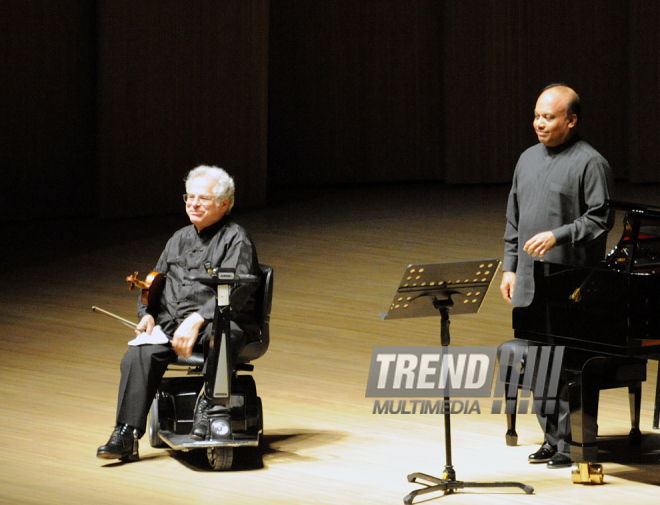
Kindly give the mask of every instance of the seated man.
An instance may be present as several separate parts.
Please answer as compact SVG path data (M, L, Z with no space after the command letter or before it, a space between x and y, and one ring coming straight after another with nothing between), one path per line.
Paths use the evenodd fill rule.
M98 448L97 457L109 459L138 459L132 445L145 433L148 411L168 365L177 360L177 355L189 358L195 346L201 350L210 337L216 302L215 289L190 279L205 274L204 263L209 262L214 267L234 269L238 274L259 275L259 266L256 251L248 233L228 216L234 202L234 181L225 171L217 167L199 166L191 171L186 178L186 212L192 224L179 230L170 238L154 270L165 275L166 281L158 307L148 307L139 300L137 333L147 332L150 336L157 326L169 341L165 343L129 346L121 362L121 372L115 428L107 444ZM246 342L259 338L259 327L254 309L256 285L250 284L232 292L231 343L233 351L232 363ZM206 424L201 422L207 402L201 397L196 412L191 437L204 440L206 434Z

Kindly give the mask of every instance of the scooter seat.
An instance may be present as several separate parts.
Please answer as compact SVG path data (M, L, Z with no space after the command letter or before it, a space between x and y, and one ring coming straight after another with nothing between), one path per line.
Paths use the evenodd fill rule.
M204 364L204 357L202 353L192 353L190 357L186 358L182 356L177 356L176 365L184 366L197 367L202 367Z

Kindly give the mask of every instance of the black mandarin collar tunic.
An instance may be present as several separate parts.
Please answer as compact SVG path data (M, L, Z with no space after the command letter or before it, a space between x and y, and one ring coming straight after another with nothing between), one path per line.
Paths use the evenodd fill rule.
M259 266L256 251L248 232L225 214L221 220L199 232L192 224L177 231L168 241L158 261L154 270L165 275L166 279L159 309L148 308L138 299L138 315L140 319L147 313L151 313L169 339L184 319L191 314L197 312L208 322L213 320L216 302L215 290L211 287L190 279L191 277L207 275L203 264L210 262L213 267L234 269L238 274L259 275ZM231 300L232 312L231 320L244 330L248 339L257 337L259 329L254 309L255 304L254 295L257 285L249 284L232 290ZM200 334L200 339L208 337L212 326L208 323Z
M520 157L515 172L507 206L503 271L516 271L516 283L511 304L515 306L526 306L531 303L534 293L533 264L535 259L523 250L525 242L538 233L551 230L558 245L543 256L542 260L578 266L592 266L605 257L607 235L614 225L614 211L609 211L605 201L614 197L614 179L612 171L606 159L576 134L572 139L557 147L547 147L540 143L528 148Z

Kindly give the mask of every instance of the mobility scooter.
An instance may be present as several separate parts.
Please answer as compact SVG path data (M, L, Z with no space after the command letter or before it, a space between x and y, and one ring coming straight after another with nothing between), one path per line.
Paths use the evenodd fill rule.
M215 470L229 470L232 465L234 448L258 446L263 427L261 399L257 395L256 386L252 376L241 372L250 372L254 368L249 362L262 356L267 350L269 343L269 324L272 301L273 269L260 264L260 276L238 275L231 271L206 266L208 277L194 279L212 286L216 291L217 301L211 339L206 357L200 353L194 353L187 359L180 356L168 369L150 409L148 425L148 436L152 447L169 447L175 450L187 451L206 448L209 465ZM230 295L232 290L253 282L260 283L256 293L256 311L261 331L259 340L247 343L240 352L233 370L228 366L230 354ZM209 403L207 436L205 440L196 440L190 437L196 404L202 388Z
M260 265L260 275L239 275L232 270L212 268L210 264L205 264L207 275L193 279L215 288L217 300L211 336L205 354L194 352L188 359L178 356L177 361L169 365L150 408L148 423L148 436L151 447L188 451L205 448L209 464L213 470L228 470L232 467L234 448L258 446L263 429L262 409L261 400L257 395L256 386L252 376L245 373L254 370L250 362L262 356L269 347L269 325L272 302L273 269L265 265ZM230 296L232 291L250 283L259 283L255 296L255 309L260 329L259 339L247 343L237 356L233 368L229 365L232 354L230 332ZM190 435L198 399L203 389L208 403L208 419L207 434L204 440L193 439ZM143 301L149 294L148 285L138 282L135 274L126 278L132 286L143 287ZM94 306L93 310L116 318L133 327L133 323ZM165 283L163 276L153 272L155 280Z

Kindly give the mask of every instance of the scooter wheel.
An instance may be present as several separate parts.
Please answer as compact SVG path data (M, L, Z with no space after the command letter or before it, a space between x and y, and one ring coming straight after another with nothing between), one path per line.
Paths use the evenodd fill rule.
M207 448L207 457L209 464L213 470L220 471L225 471L231 468L233 461L233 447L216 446Z

